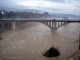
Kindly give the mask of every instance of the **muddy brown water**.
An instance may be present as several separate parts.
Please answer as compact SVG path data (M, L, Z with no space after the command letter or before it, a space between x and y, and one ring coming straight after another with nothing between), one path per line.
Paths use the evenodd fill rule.
M41 23L35 22L31 23L33 22L29 22L25 24L25 28L23 29L19 29L15 31L8 31L2 34L3 40L0 41L0 60L66 60L67 56L68 57L76 51L78 50L78 42L75 41L78 41L78 37L80 29L80 24L78 23L73 23L67 24L61 27L55 31L51 31L50 28L49 28L45 25ZM60 51L60 55L59 57L51 58L47 58L43 56L44 52L50 48L51 47L59 48L57 49ZM77 43L74 43L75 42Z

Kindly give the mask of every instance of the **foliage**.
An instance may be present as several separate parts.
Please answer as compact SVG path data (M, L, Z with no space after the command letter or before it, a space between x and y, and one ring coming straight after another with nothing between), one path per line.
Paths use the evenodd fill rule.
M4 14L3 16L0 12L0 18L3 18L1 17L6 18L28 18L41 17L45 17L49 16L49 13L47 12L42 13L34 12L29 12L25 11L21 12L15 11L5 11L4 9Z

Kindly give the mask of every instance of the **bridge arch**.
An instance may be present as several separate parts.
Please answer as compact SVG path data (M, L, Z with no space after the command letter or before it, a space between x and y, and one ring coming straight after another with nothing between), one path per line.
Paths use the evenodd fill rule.
M40 23L46 26L52 30L53 30L52 25L51 27L52 22L48 22L40 21L33 21L36 22ZM24 24L32 21L23 22L19 21L14 23L16 23L16 25ZM13 29L15 30L14 27Z
M16 29L16 25L19 24L23 24L27 22L39 22L47 26L52 30L56 30L57 29L63 25L67 24L68 23L76 22L80 22L80 20L77 21L75 20L70 21L72 20L0 20L0 27L3 27L1 28L0 29L1 29L5 26L3 25L8 25L7 26L11 25L11 29L15 29L14 30ZM6 23L7 23L8 24L6 24Z

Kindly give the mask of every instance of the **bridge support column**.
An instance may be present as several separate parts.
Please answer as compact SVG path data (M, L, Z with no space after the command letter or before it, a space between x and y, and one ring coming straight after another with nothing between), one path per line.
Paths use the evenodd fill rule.
M50 27L51 26L51 22L49 22Z
M0 40L2 40L2 35L4 28L4 22L0 22Z
M60 22L58 22L58 28L60 26Z
M56 22L54 21L53 20L52 25L53 30L56 30L57 26L56 27Z
M61 25L63 25L63 22L61 22Z
M11 28L13 29L11 30L16 30L16 22L14 21L10 24L12 24Z
M1 31L3 27L3 22L0 22L0 26L1 24L0 29Z

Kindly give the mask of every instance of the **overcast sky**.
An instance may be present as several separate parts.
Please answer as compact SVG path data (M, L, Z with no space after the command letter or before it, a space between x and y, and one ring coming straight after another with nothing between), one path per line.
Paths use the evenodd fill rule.
M80 15L80 0L0 0L0 8L1 6L4 7L15 8L28 9L34 9L46 11L53 13L62 13L73 14Z

